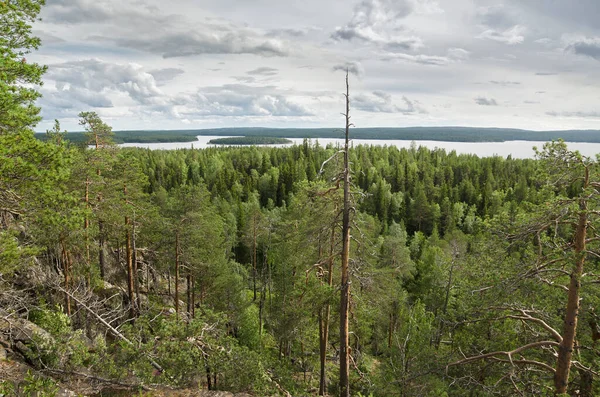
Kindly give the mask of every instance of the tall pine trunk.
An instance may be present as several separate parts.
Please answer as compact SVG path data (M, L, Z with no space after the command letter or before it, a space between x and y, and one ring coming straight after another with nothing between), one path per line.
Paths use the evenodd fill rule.
M127 276L128 293L130 304L130 312L131 318L135 318L137 313L136 307L134 278L133 259L132 238L132 234L130 226L130 221L129 217L125 217L126 235L126 254Z
M104 224L103 220L98 220L98 226L99 230L98 239L98 255L100 275L101 279L105 280L106 269L105 266L105 253L104 251L105 247Z
M326 369L326 359L329 331L329 325L331 305L330 305L329 301L319 313L319 330L320 364L319 395L324 396L326 393L327 386ZM335 224L331 230L329 255L328 264L328 284L331 288L333 285L333 266L334 262L333 257L335 238Z
M346 111L344 115L346 120L344 154L344 165L343 176L344 180L343 189L343 199L342 240L341 269L340 308L340 397L350 397L349 376L349 304L350 298L349 265L350 231L350 195L349 191L350 187L349 150L349 131L350 125L349 106L350 102L349 97L349 93L348 72L346 75Z
M566 393L568 382L577 328L579 305L579 296L583 271L586 257L586 239L588 223L588 216L587 199L580 199L579 206L579 218L576 231L574 244L576 261L570 276L570 282L568 288L568 298L563 331L562 336L563 339L559 346L558 351L557 365L554 377L555 393L558 394ZM585 173L583 189L586 189L589 185L589 169L585 168Z
M179 231L176 232L175 251L175 306L176 318L179 319L179 278L180 274L179 251Z

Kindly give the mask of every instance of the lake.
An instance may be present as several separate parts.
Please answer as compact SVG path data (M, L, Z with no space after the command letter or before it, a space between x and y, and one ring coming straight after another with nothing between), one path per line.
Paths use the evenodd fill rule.
M431 149L442 148L449 152L454 150L459 154L475 154L480 157L487 157L496 155L504 157L510 155L514 158L534 158L533 146L541 148L544 142L522 141L490 142L452 142L420 140L414 141L417 146L424 146ZM191 142L151 143L126 143L119 146L124 147L138 147L156 150L169 150L187 148L194 148L198 149L219 146L207 143L212 139L225 137L221 136L197 136L198 140ZM413 141L403 140L384 140L354 139L350 143L355 146L360 145L366 145L395 146L399 148L409 148ZM575 143L567 142L569 149L578 151L585 156L594 156L600 152L600 143L585 143L579 142ZM343 146L343 139L321 138L310 140L314 143L318 142L322 147L330 144ZM294 143L281 145L267 145L275 147L283 147L303 143L303 138L288 138Z

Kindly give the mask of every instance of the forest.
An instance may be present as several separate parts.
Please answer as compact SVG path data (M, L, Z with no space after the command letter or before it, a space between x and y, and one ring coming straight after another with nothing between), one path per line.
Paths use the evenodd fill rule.
M291 140L284 138L270 137L256 136L252 136L248 137L244 136L245 137L232 137L211 139L207 144L220 145L273 145L290 144L293 142Z
M35 102L45 67L24 61L24 55L41 45L30 29L43 1L0 2L0 47L3 54L0 107L0 396L56 396L68 389L74 395L168 395L177 391L219 390L261 396L506 396L510 395L591 396L600 394L599 244L600 184L598 161L573 152L561 140L542 144L534 159L486 158L418 147L324 146L309 143L282 148L248 146L164 151L116 147L111 127L94 112L79 113L87 145L72 144L58 122L42 142L32 130L40 118ZM346 91L346 134L350 133L351 94Z
M542 142L561 139L571 142L600 142L600 131L596 130L535 131L517 129L495 128L441 127L406 127L404 128L353 128L352 138L357 139L390 140L424 140L454 142L501 142L518 140ZM186 130L167 130L114 131L114 143L152 143L175 142L194 142L197 136L242 136L248 139L255 138L309 138L313 139L324 138L343 138L343 128L279 128L240 127L236 128L225 128ZM76 131L67 133L69 141L82 144L88 141L84 132ZM38 132L37 137L42 140L47 140L47 135Z

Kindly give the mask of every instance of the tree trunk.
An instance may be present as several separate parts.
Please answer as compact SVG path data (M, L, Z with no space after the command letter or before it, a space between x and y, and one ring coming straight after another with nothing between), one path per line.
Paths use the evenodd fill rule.
M71 316L72 312L71 305L71 300L70 295L68 292L71 281L70 276L70 264L69 257L64 240L65 239L61 239L61 256L63 267L65 291L65 311L68 316Z
M99 251L98 254L99 264L100 276L102 280L105 280L106 271L105 266L105 254L104 250L105 246L104 223L101 219L98 222L99 233L98 238L98 247Z
M341 269L340 314L340 397L350 397L349 376L349 315L350 285L349 280L349 258L350 236L350 196L349 192L350 184L349 155L349 130L350 126L349 105L349 93L348 72L346 75L346 111L345 115L346 121L344 155L344 168L343 172L344 182L344 202L342 226L342 240Z
M252 262L253 270L252 275L253 273L253 301L256 301L257 297L256 277L257 273L257 226L256 213L253 216L253 257Z
M191 317L192 319L195 318L195 279L194 275L191 275Z
M138 313L141 309L140 288L140 279L138 271L138 265L136 243L136 223L134 218L132 225L132 252L133 274L134 288L135 292L136 306Z
M90 254L89 231L89 220L87 212L85 215L84 226L85 233L86 251L86 257L87 263L89 266L90 260ZM85 203L86 209L89 209L89 183L90 185L89 177L86 177L85 188Z
M191 273L188 268L188 271L186 277L186 281L187 289L186 293L187 297L187 308L188 318L191 318L192 312L192 296L191 298L192 290L192 278Z
M175 306L176 318L179 319L179 278L180 274L179 251L179 231L176 232L175 257Z
M130 221L129 217L125 217L126 233L126 257L127 269L128 289L128 293L130 304L130 312L131 318L135 318L137 313L136 309L135 294L133 261L132 238L132 234L130 228Z
M329 302L328 302L319 314L319 332L320 364L319 395L324 396L326 393L327 388L326 367L326 359L329 330L329 323L331 306ZM333 284L333 265L334 263L333 256L335 240L335 226L333 226L331 230L330 241L330 245L328 265L328 284L331 288Z
M581 210L575 237L575 249L576 261L570 277L570 281L568 289L568 298L563 331L562 335L563 339L559 346L556 370L554 378L555 391L557 394L566 393L577 328L579 305L579 294L581 283L581 278L583 271L586 255L585 251L588 220L587 213L587 202L583 199L580 203Z

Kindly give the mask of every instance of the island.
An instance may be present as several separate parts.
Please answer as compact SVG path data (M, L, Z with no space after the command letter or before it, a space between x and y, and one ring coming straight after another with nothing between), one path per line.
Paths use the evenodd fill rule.
M276 137L254 136L245 136L241 137L232 137L212 139L207 143L215 145L267 145L290 144L294 143L290 140L285 138Z

